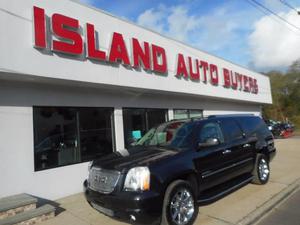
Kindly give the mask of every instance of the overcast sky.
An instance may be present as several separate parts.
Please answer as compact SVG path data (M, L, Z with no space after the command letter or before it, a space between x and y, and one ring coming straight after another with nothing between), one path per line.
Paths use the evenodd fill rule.
M269 12L265 11L257 6L257 8L250 4L253 0L159 0L90 0L79 0L82 2L101 9L119 17L123 17L140 25L151 29L189 44L197 48L238 64L260 72L277 69L282 70L286 69L292 62L300 58L300 15L294 10L286 6L282 1L300 10L300 0L256 0L289 22L290 25L274 16Z

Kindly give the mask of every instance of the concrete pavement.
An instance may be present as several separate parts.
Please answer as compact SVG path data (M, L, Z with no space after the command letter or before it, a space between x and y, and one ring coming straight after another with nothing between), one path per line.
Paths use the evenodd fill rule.
M270 165L271 169L271 175L269 183L263 186L250 184L244 187L220 200L210 205L200 207L199 215L195 223L197 225L221 225L236 224L240 225L252 223L257 220L278 202L287 196L294 188L298 187L300 178L300 138L291 138L289 139L282 139L276 140L277 154L275 158ZM86 202L82 194L77 194L57 201L63 211L58 214L56 218L43 223L40 225L48 225L52 224L59 225L64 225L68 224L77 225L99 224L112 225L117 225L126 224L110 218L99 213L90 207Z
M256 224L259 225L299 225L300 223L299 204L300 206L300 189L299 189L293 193L286 201L278 206L275 207L263 220Z

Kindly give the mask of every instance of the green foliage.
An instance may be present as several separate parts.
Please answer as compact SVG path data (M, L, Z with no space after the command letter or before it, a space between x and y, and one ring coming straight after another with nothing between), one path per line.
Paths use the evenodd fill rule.
M300 61L295 61L290 67L286 73L282 73L277 71L272 71L265 74L270 77L271 87L272 91L273 105L265 105L263 108L263 115L265 118L283 121L287 119L295 124L299 129L300 125Z

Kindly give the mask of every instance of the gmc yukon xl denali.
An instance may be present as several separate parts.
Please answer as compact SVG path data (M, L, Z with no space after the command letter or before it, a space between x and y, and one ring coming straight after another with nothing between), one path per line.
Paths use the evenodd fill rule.
M132 147L127 150L116 152L94 161L89 165L89 177L84 183L84 191L87 200L92 207L104 214L125 221L136 224L186 225L193 224L197 216L199 206L211 203L250 182L257 184L267 184L270 174L269 164L276 152L272 135L261 118L253 115L225 115L223 116L211 116L201 119L175 120L158 125L150 130Z

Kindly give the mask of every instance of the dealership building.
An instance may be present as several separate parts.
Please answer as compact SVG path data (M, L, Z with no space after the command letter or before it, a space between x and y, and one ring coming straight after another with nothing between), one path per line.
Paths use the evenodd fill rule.
M88 173L88 162L109 153L127 148L150 128L162 122L174 119L199 117L217 114L248 113L261 115L261 105L272 103L270 84L268 77L199 50L185 44L99 10L71 0L50 1L24 0L1 0L0 5L0 23L2 30L0 37L0 169L1 175L0 198L6 196L25 192L40 197L53 200L82 191L82 184Z

